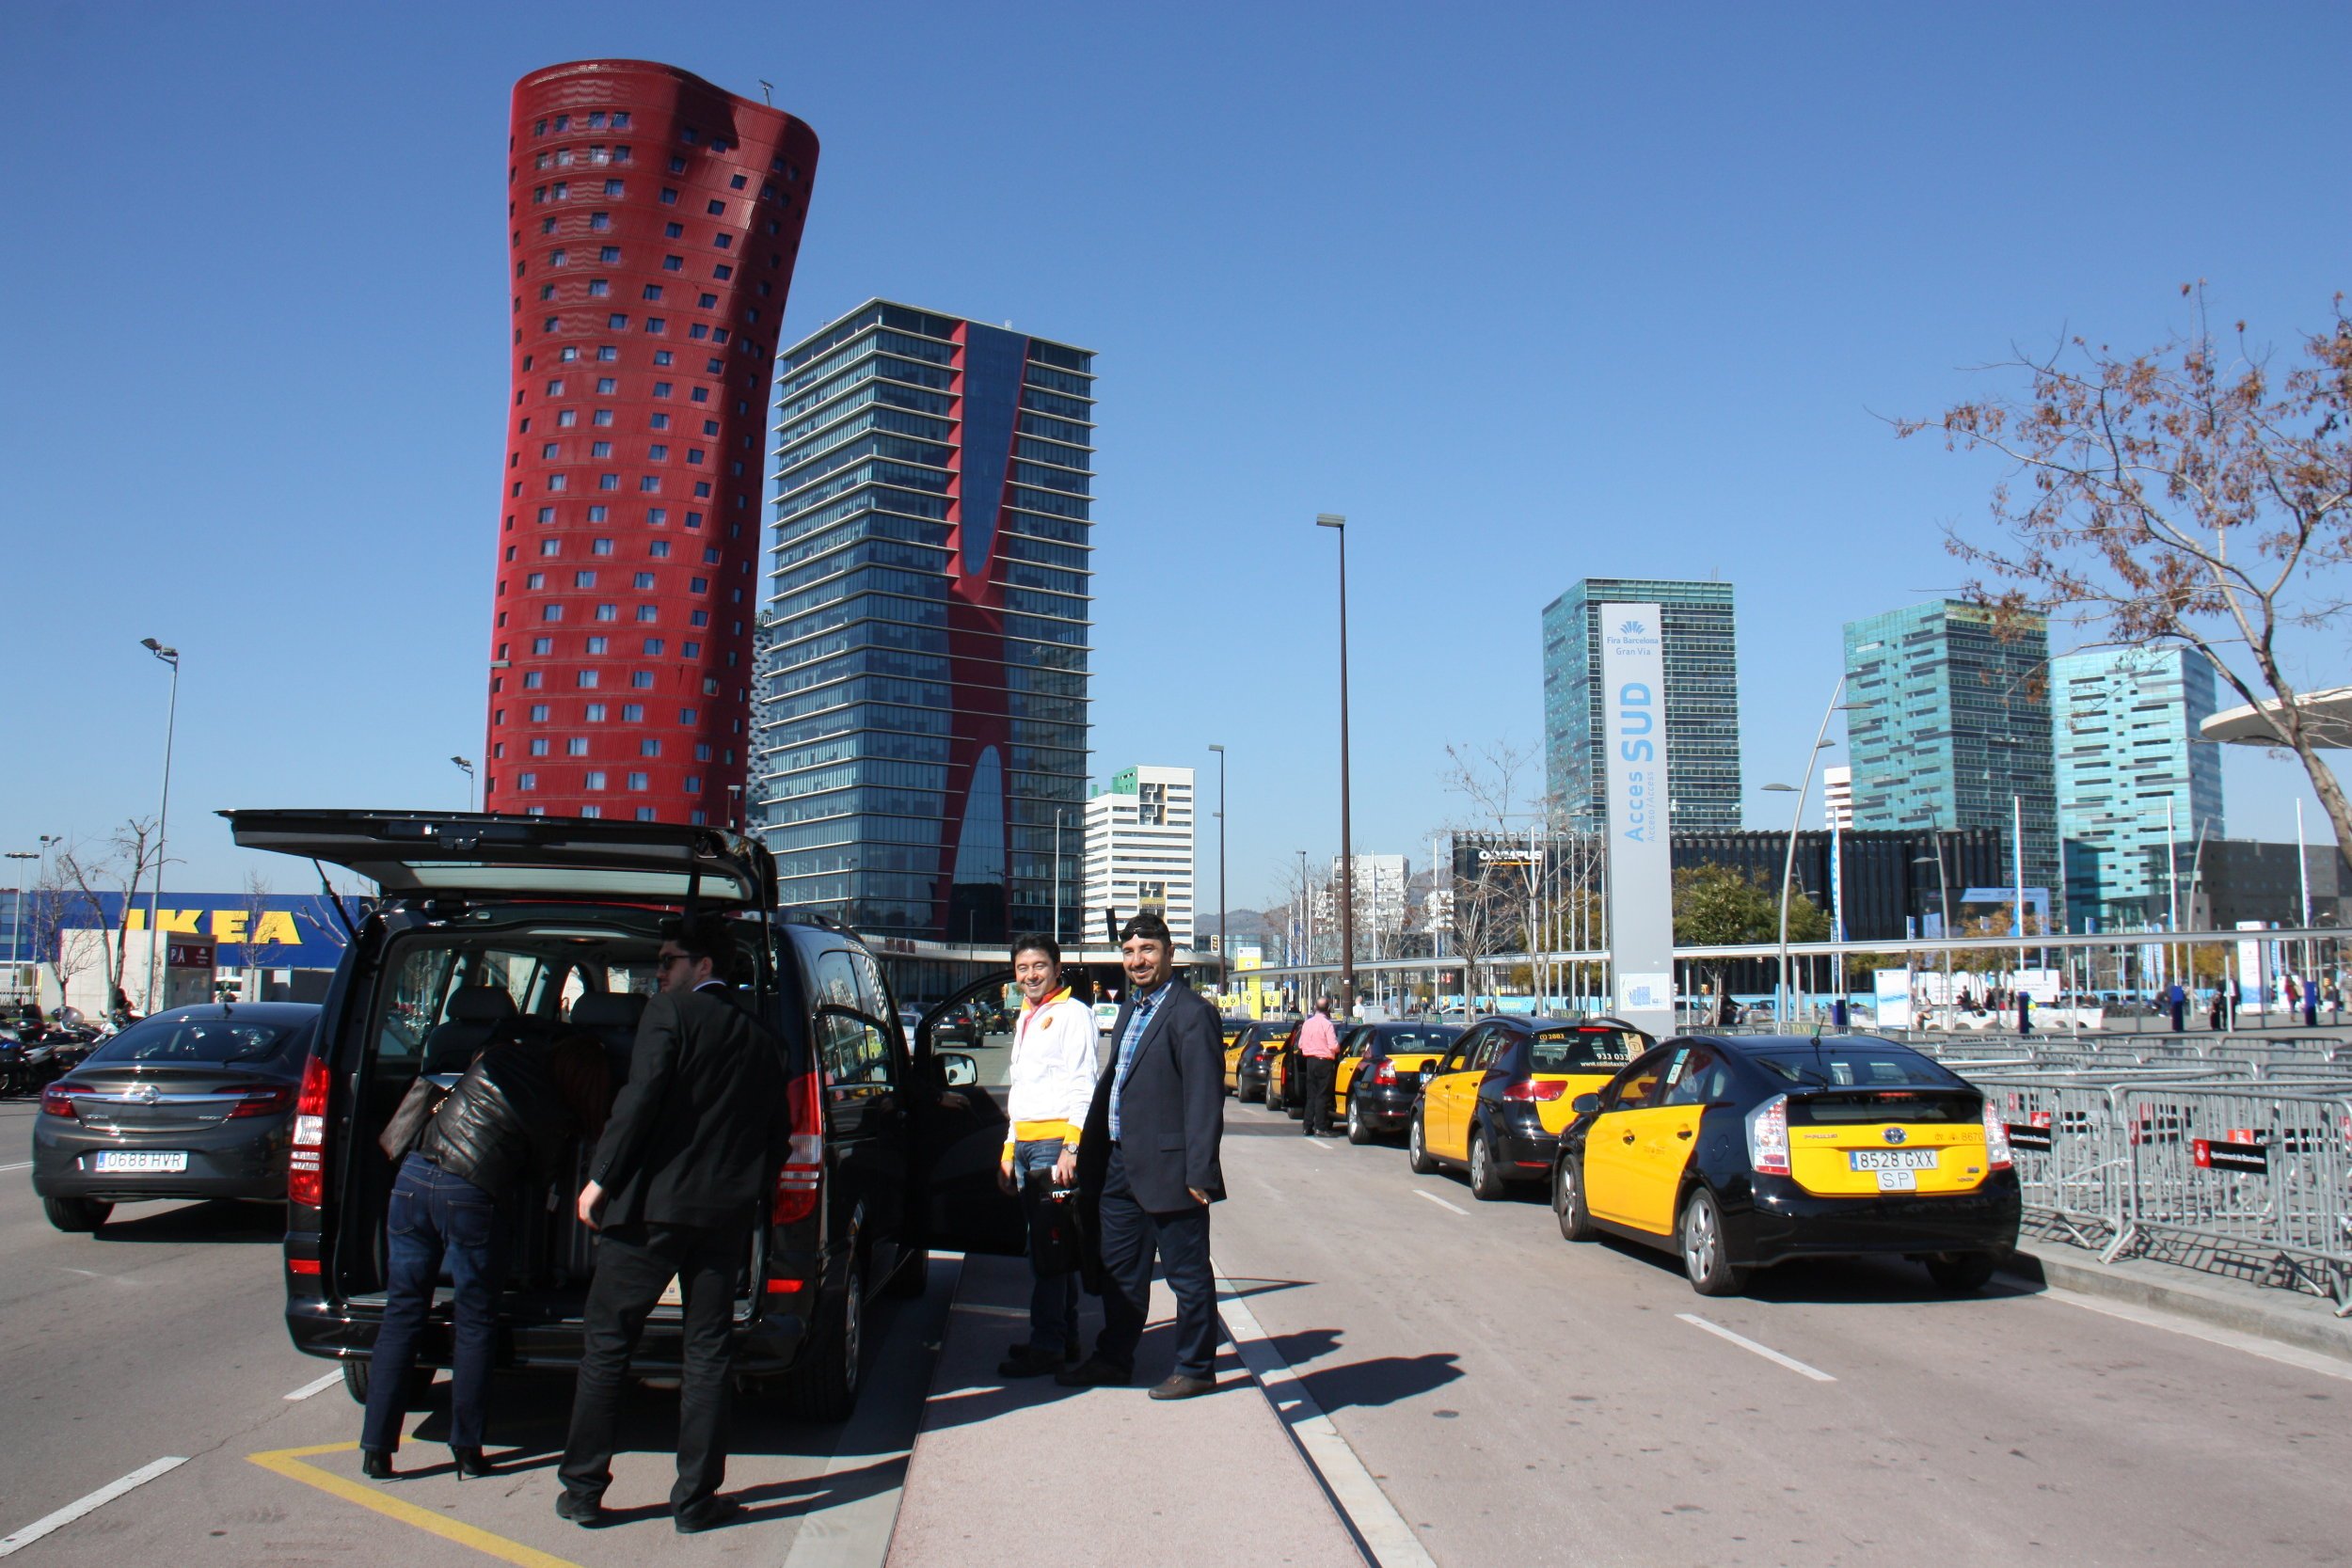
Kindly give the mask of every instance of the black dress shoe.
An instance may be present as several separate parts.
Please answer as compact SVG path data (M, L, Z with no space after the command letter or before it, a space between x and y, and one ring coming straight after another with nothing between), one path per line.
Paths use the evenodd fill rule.
M674 1528L678 1534L693 1534L733 1524L745 1513L744 1505L732 1497L715 1497L692 1510L676 1513L674 1517Z
M1026 1344L1014 1347L1009 1357L999 1363L996 1370L999 1376L1009 1379L1036 1377L1057 1372L1063 1364L1062 1357L1057 1351L1041 1350Z
M1082 1349L1080 1340L1073 1335L1066 1340L1062 1349L1062 1360L1067 1364L1074 1365L1082 1359Z
M1098 1355L1055 1374L1057 1386L1072 1387L1106 1386L1126 1386L1132 1380L1132 1368L1109 1362Z
M1216 1386L1213 1379L1181 1374L1172 1374L1149 1391L1149 1398L1161 1401L1188 1399L1214 1391Z
M480 1447L467 1448L452 1446L452 1454L456 1475L461 1479L479 1479L495 1474L495 1467L486 1458Z
M566 1491L560 1494L554 1506L558 1516L587 1528L598 1528L606 1522L606 1513L599 1497L581 1497Z
M390 1451L361 1449L361 1471L365 1478L378 1481L396 1479L396 1473L392 1467Z

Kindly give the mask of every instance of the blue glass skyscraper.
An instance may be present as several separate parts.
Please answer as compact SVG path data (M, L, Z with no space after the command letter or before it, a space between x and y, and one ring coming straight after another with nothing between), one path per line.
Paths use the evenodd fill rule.
M1062 889L1073 895L1087 763L1092 400L1091 352L976 322L874 299L791 346L781 358L769 604L760 624L753 821L777 857L786 904L824 909L875 935L1000 943L1013 931L1052 926L1056 812L1064 814Z
M2169 918L2170 899L2161 873L2168 832L2185 845L2224 836L2222 774L2218 746L2194 743L2201 722L2217 709L2217 683L2210 663L2189 649L2105 649L2056 657L2051 667L2058 819L2064 850L2068 903L2077 924L2094 917L2103 929L2126 928ZM2188 864L2194 850L2176 858Z
M1601 753L1602 710L1598 607L1606 603L1655 603L1661 606L1666 672L1664 705L1671 824L1677 831L1737 830L1741 826L1740 765L1735 609L1732 584L1709 581L1589 578L1579 581L1543 610L1542 621L1547 785L1558 810L1575 826L1594 828L1605 817L1606 777Z

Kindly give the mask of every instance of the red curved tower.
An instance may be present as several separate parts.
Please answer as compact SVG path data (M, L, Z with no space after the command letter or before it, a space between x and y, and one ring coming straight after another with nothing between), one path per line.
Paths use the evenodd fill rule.
M747 766L767 407L778 335L819 149L814 133L791 116L736 97L681 70L641 60L591 60L543 68L516 83L508 147L513 373L498 552L484 802L493 812L722 823L737 821Z

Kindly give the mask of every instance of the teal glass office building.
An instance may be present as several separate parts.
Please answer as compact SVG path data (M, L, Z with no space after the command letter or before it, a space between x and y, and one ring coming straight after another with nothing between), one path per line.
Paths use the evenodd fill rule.
M1541 612L1547 788L1569 825L1590 831L1606 821L1599 607L1611 603L1657 603L1661 608L1666 670L1664 702L1671 826L1675 831L1736 830L1741 826L1740 767L1734 592L1730 583L1650 579L1588 578L1579 581Z
M2225 836L2220 748L2196 742L2200 725L2218 707L2218 683L2210 663L2189 649L2106 649L2058 657L2051 664L2057 799L2069 907L2077 926L2093 920L2103 931L2165 925L2172 911L2164 849L2168 840L2183 846L2174 862L2183 872L2194 863L2196 844Z
M786 350L779 377L768 605L759 627L753 824L777 857L785 903L828 911L871 934L953 942L1002 943L1012 932L1053 926L1057 811L1063 815L1062 905L1074 908L1088 739L1093 359L1089 350L877 298Z
M2013 818L2022 808L2023 882L2027 889L2047 889L2054 925L2060 923L2063 896L2057 824L2046 626L2039 617L2024 616L2004 634L1989 608L1945 599L1849 623L1843 630L1854 826L1858 829L1994 829L2013 846ZM2003 887L2010 885L2015 873L2005 863Z

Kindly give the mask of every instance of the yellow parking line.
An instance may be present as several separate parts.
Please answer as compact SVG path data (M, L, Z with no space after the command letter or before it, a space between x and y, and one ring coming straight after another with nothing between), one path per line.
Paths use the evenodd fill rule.
M262 1451L246 1456L259 1466L521 1568L580 1568L577 1564L480 1528L450 1519L430 1510L386 1496L370 1487L301 1462L307 1458L325 1453L353 1451L359 1446L354 1441Z

